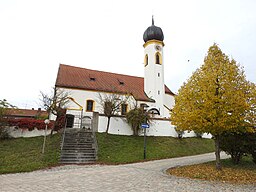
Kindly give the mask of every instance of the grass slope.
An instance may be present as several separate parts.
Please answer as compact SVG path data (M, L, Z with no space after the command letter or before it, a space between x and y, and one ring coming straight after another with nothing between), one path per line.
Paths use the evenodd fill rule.
M98 160L99 162L108 163L129 163L134 162L143 161L144 139L143 137L130 136L108 135L104 133L97 133L98 147L99 145ZM147 137L147 160L159 159L177 157L206 153L214 151L214 145L213 140L208 139L192 138L185 138L181 139L169 137Z
M31 171L44 168L58 164L60 153L60 134L55 134L55 135L47 137L45 150L45 154L41 154L42 150L43 141L44 137L22 138L11 139L7 140L0 140L0 173L5 173L24 172Z
M3 173L26 172L46 168L52 166L58 165L60 154L60 148L61 134L55 134L55 135L47 137L46 144L45 154L41 154L43 141L43 137L25 138L21 138L5 140L0 140L0 174ZM143 161L143 149L144 139L143 137L108 135L104 133L97 133L97 138L99 147L98 160L99 163L127 163ZM147 137L147 160L159 159L183 156L192 155L211 152L214 151L214 146L213 141L209 139L189 138L180 139L169 137Z

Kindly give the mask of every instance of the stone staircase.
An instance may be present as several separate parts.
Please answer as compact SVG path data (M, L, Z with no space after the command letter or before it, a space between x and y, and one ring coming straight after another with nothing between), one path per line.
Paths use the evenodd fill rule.
M92 131L85 129L76 129L72 128L70 129L66 129L63 134L63 140L61 152L60 163L63 164L77 164L94 163L97 159L97 142L95 136Z

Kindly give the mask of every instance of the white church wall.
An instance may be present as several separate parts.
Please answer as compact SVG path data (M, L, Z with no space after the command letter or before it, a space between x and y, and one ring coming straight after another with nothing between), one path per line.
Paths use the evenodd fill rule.
M164 99L164 105L165 105L170 109L172 109L174 107L175 103L175 101L174 96L167 94L165 94Z
M82 90L76 89L71 89L63 88L61 89L69 93L70 95L75 101L76 102L83 107L83 112L86 112L86 101L88 100L92 100L95 102L94 105L94 112L96 112L103 113L103 109L101 105L99 104L100 100L99 96L99 92L93 91ZM136 104L136 103L135 99L131 96L129 98L127 95L121 95L121 97L123 96L125 100L126 98L127 100L128 108L128 110L134 108ZM68 104L67 108L74 109L79 109L79 106L75 103L71 101ZM110 93L101 92L101 93L104 97L104 93L106 95L112 94ZM87 112L88 114L86 115L89 115L93 113L91 112ZM72 111L71 114L73 114Z
M177 134L175 130L173 125L171 125L170 121L164 120L153 120L151 124L150 123L150 128L146 129L146 134L149 136L168 136L177 137ZM142 132L141 134L143 134Z
M168 109L165 107L164 106L164 110L163 117L166 118L170 118L170 113L169 109ZM168 106L168 108L169 108L169 107Z
M150 128L146 130L147 135L150 136L168 136L177 137L177 134L175 130L173 125L170 124L170 121L164 120L154 120L153 120L151 125L150 123ZM133 135L133 132L130 126L131 125L128 125L125 119L125 117L111 117L110 124L109 132L110 134L121 135ZM103 116L99 116L99 119L98 132L106 132L107 122L107 117ZM139 131L140 135L143 135L142 129Z
M83 116L88 116L92 117L92 112L85 112L86 106L86 100L90 99L95 101L95 106L93 111L101 113L103 112L102 106L98 103L99 99L99 93L94 91L75 90L69 89L62 89L65 91L69 92L71 96L77 103L83 107ZM147 131L147 135L152 136L168 136L177 137L177 134L175 130L175 126L171 125L171 122L167 120L154 120ZM125 120L125 117L111 117L110 123L109 134L126 135L132 135L133 133L131 128ZM138 108L142 102L146 104L150 107L148 109L156 106L154 102L135 101L133 97L130 97L128 103L128 108L129 110L133 108L137 105ZM98 132L105 132L107 124L107 117L103 116L99 116L98 127ZM165 94L165 105L171 108L174 104L174 97L170 95ZM82 113L78 110L67 110L67 114L72 114L78 116ZM67 107L74 109L79 109L78 105L71 101ZM193 137L196 135L192 132L185 132L184 137ZM168 108L164 108L164 115L167 119L170 116ZM206 138L211 138L211 136L207 135L202 136Z
M183 137L196 137L196 133L195 135L194 131L184 131Z
M202 135L202 139L203 138L211 139L212 137L213 136L209 133L205 133Z
M95 106L94 110L97 111L101 110L100 109L100 107L98 104L99 95L98 92L94 91L81 90L77 89L72 89L62 88L62 90L63 90L69 93L69 94L75 101L76 102L83 107L83 108L85 112L86 106L86 102L87 100L91 100L95 101ZM79 109L79 106L75 103L71 101L70 100L67 107L70 108L75 109Z
M125 119L125 117L111 117L110 122L109 132L110 134L121 135L133 135L133 132L131 128L127 123ZM107 117L103 116L99 116L98 132L106 132L107 124Z

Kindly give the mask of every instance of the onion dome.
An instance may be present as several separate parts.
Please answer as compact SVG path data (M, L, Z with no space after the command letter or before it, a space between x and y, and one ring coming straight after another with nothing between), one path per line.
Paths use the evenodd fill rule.
M145 33L144 31L143 39L145 43L150 40L157 40L162 41L164 40L164 36L163 32L161 28L154 25L154 19L152 16L152 25L146 29Z

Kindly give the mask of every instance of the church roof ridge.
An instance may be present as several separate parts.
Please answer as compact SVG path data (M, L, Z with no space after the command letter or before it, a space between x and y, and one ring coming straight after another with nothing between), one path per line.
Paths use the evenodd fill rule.
M116 73L112 72L99 70L95 69L91 69L82 67L76 66L65 64L59 64L62 65L76 68L85 69L90 71L94 71L102 73L107 73L114 74L122 76L126 76L131 77L140 78L144 79L144 77L131 75L124 74L120 73Z
M102 71L95 70L79 67L64 64L60 64L56 81L55 86L60 87L71 88L85 90L97 91L106 92L110 92L122 94L131 94L136 100L152 102L152 100L145 94L144 89L144 78L142 77L133 76L114 73ZM165 86L165 92L168 94L174 95L166 85Z

